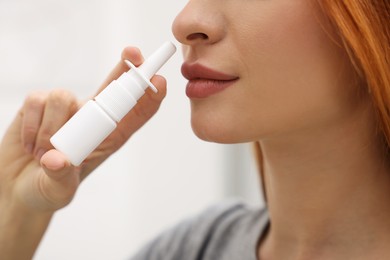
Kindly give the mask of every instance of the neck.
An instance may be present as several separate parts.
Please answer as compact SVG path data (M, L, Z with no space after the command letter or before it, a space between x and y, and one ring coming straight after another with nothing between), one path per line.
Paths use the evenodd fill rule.
M270 230L264 242L260 253L264 255L272 255L277 259L297 259L325 259L339 259L342 255L346 259L358 259L350 256L355 254L361 256L386 245L390 240L390 170L381 140L375 128L366 126L375 126L375 122L369 122L373 117L370 111L366 111L364 120L361 116L357 119L352 117L334 126L292 134L288 136L260 141L263 155L263 165L268 207L271 220Z

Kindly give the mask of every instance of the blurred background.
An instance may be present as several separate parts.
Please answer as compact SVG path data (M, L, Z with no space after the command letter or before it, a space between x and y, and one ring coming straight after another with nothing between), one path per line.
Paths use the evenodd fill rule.
M146 57L167 40L172 40L180 49L160 72L168 81L168 95L156 116L138 132L116 153L83 182L75 198L69 206L57 212L35 256L35 260L126 259L145 243L163 230L185 218L201 212L206 208L225 199L239 198L253 205L263 204L250 144L228 145L209 143L199 140L191 131L189 102L185 94L185 81L179 72L182 61L180 46L171 34L171 25L176 15L185 5L187 1L167 0L163 1L151 0L136 1L132 0L54 0L0 0L0 133L3 134L24 99L31 91L64 88L73 92L81 99L91 98L113 66L119 61L122 49L129 45L138 46Z

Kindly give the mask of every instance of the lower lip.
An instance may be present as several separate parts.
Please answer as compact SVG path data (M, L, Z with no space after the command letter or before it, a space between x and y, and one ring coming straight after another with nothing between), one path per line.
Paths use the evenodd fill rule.
M190 80L187 84L186 91L186 95L190 98L205 98L218 93L222 91L232 85L237 81L237 79L231 80L214 80L202 79L198 79L196 80Z

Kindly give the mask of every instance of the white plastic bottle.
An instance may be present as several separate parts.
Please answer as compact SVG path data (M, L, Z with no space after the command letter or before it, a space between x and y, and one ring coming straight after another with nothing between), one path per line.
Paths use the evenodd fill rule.
M134 106L139 98L144 94L147 87L151 87L155 93L157 90L149 80L167 61L175 52L176 48L171 42L167 42L151 55L142 65L137 68L130 62L126 60L126 64L131 68L128 72L123 73L118 79L112 82L98 95L94 99L89 101L61 128L51 137L50 141L55 148L67 156L70 162L75 166L79 166L90 153L116 128L117 124Z

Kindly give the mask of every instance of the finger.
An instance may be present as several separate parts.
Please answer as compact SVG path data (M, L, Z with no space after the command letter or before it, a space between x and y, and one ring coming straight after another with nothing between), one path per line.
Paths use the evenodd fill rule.
M21 143L22 133L21 135L23 120L23 113L21 108L16 114L15 118L9 126L4 135L1 141L0 150L0 169L3 169L8 166L10 162L14 162L21 158L22 156L26 154L23 148L22 141Z
M80 183L79 174L75 167L73 167L63 154L54 149L44 154L41 159L41 165L46 175L43 177L41 188L41 192L45 197L51 205L50 206L55 209L60 208L68 204L72 199Z
M73 169L74 168L67 159L65 155L64 155L60 152L54 149L52 149L46 153L42 156L40 161L43 168L48 177L49 177L54 180L59 181L68 176Z
M151 81L158 91L157 93L153 92L150 88L148 88L143 98L141 98L139 102L142 104L142 102L149 102L160 105L162 101L166 96L167 92L167 82L165 78L163 76L159 75L154 75L151 80Z
M162 102L166 95L167 91L166 87L167 83L165 78L159 75L156 75L152 77L151 81L158 90L155 94L151 89L147 88L145 95L141 97L139 101L136 105L122 120L118 125L118 131L120 131L124 140L121 142L125 142L130 136L147 122L158 110Z
M140 99L137 104L133 109L124 119L125 124L133 123L137 130L140 126L139 123L143 124L153 116L157 111L160 106L163 99L165 98L167 91L166 87L167 83L165 78L159 75L155 75L150 81L155 85L158 90L157 94L148 88L145 93Z
M132 62L135 66L139 66L143 63L144 59L139 49L135 47L130 46L125 48L122 52L121 56L121 60L114 68L105 80L99 89L97 93L98 94L114 80L118 78L125 72L129 70L129 67L125 64L124 60L128 60Z
M26 98L22 110L23 119L22 120L22 129L21 134L22 142L26 152L32 153L35 146L36 140L40 126L42 121L46 100L47 93L41 92L34 92Z
M77 111L78 104L76 99L70 92L63 90L57 90L49 93L46 103L41 124L37 135L36 140L34 151L35 157L39 160L43 154L47 151L52 148L50 141L51 136Z

